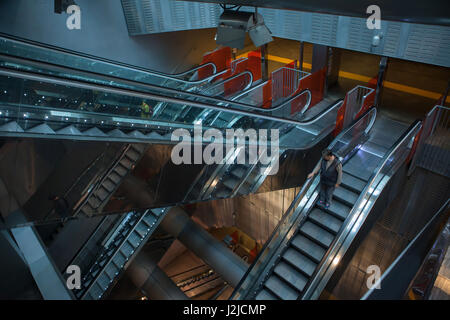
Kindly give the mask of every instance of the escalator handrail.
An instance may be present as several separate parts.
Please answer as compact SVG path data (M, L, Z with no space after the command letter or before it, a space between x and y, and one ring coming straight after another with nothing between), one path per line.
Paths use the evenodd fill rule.
M329 249L319 265L315 277L313 277L306 291L301 299L313 299L317 298L325 286L331 276L337 268L338 263L334 263L337 257L342 258L362 225L362 223L354 230L357 221L365 221L371 209L364 211L367 205L368 201L360 208L364 200L371 198L376 188L374 185L375 181L382 182L378 178L389 160L404 142L413 137L418 133L422 125L421 120L416 120L397 140L385 155L380 163L372 174L360 195L353 206L339 232L335 238L334 244ZM353 238L351 236L353 232ZM406 159L405 157L402 161Z
M99 61L105 64L111 65L115 67L119 66L122 68L147 74L151 76L159 77L164 79L177 81L188 84L197 84L205 82L218 76L216 65L212 62L208 62L182 72L174 74L170 74L136 66L130 65L125 63L99 57L58 47L9 35L0 32L0 42L4 38L8 39L8 41L25 43L27 45L33 47L44 48L51 51L57 51L57 52L76 57L81 57L85 59L93 60L94 63ZM213 74L204 79L192 81L193 80L185 80L177 78L196 71L208 65L211 65L213 70Z
M408 244L405 248L394 261L385 271L376 283L375 283L373 288L368 290L360 300L366 300L375 299L370 295L375 294L380 294L378 289L376 293L374 288L379 284L381 285L381 289L383 290L384 286L382 285L384 280L389 277L391 272L400 272L396 269L398 264L401 264L403 259L406 259L409 252L415 249L417 250L417 246L424 243L422 238L426 235L430 234L430 232L436 228L436 223L441 222L441 215L449 209L450 205L450 197L444 204L433 216L426 224ZM404 292L406 292L407 288L411 286L411 282L414 282L414 277L406 284ZM419 267L414 273L421 269L420 265ZM396 299L400 299L403 297L399 297ZM427 251L430 252L431 248Z
M115 94L132 96L144 99L148 99L184 105L188 105L205 109L214 109L220 111L237 114L250 117L291 124L299 126L305 126L313 123L318 120L331 110L327 110L306 121L302 121L284 118L276 116L267 115L255 112L220 106L208 103L189 100L185 98L171 97L159 94L150 93L131 89L122 89L117 87L90 83L78 80L70 80L53 76L43 75L28 72L12 70L7 68L0 67L0 75L25 79L35 81L47 82L55 84L76 87L81 89L94 90ZM200 95L181 91L174 89L170 89L152 85L138 83L138 85L147 87L156 88L163 91L172 92L183 95L188 95L218 101L223 103L236 105L245 108L254 108L253 106ZM296 98L304 92L304 90L288 101L283 102L283 104L288 103ZM121 80L123 82L133 82L135 81Z
M287 104L291 102L301 95L306 92L308 93L308 98L307 102L300 112L300 114L304 114L308 109L312 99L312 95L310 90L308 89L303 89L302 91L296 94L297 90L292 93L287 97L285 101L279 104L274 107L266 108L262 108L262 106L254 107L250 107L250 109L253 109L258 110L264 112L270 112L275 111L282 108L283 107ZM254 90L268 83L270 81L268 80L266 81L258 84L253 87L252 87L247 90L245 90L232 98L230 101L235 101L244 95L245 95Z
M248 74L249 76L249 82L243 90L246 90L251 87L251 86L253 82L253 75L250 71L246 70L242 72L230 77L223 80L219 82L217 82L213 84L209 87L202 90L202 93L205 93L207 91L224 84L229 81L233 80L240 77L245 74Z
M188 194L187 192L187 196L194 187L201 179L203 175L207 170L207 166L204 166L203 168L197 176L190 188ZM237 192L239 188L245 181L249 174L253 171L256 166L258 162L255 162L248 171L247 175L242 179L240 184L239 184L235 190L235 191L232 196ZM339 104L339 105L343 103L343 99L338 99L338 100L334 102L324 109L326 112L325 114L332 110ZM316 142L317 144L316 138L315 140L306 146L304 146L300 148L296 148L290 147L289 150L305 150L311 148ZM210 184L215 180L214 177L212 177L206 181L210 183ZM228 165L225 160L225 163L221 164L221 166ZM205 190L207 190L210 188L209 185ZM188 200L185 196L184 201ZM370 127L373 123L373 120L370 125ZM203 197L198 198L202 200ZM320 119L323 115L319 118ZM317 118L316 121L318 120ZM224 173L223 171L222 174Z
M97 275L93 277L93 279L90 284L86 287L82 287L81 291L79 292L82 292L81 296L78 300L83 300L86 296L90 289L94 286L96 282L100 277L101 276L104 269L114 258L121 247L126 243L129 236L137 227L141 221L142 221L149 210L150 209L145 209L138 219L137 219L132 227L127 231L126 235L122 241L117 245L114 252L108 259L101 270ZM130 211L134 214L139 214L137 210L135 211ZM113 235L118 235L115 233L113 233ZM110 283L107 287L109 288Z
M135 86L161 91L176 95L183 95L195 98L208 100L216 102L222 106L236 106L245 109L250 109L257 110L260 112L269 112L280 109L304 93L305 89L294 96L274 107L265 109L260 107L256 107L248 104L236 102L237 101L223 99L212 96L207 96L187 90L182 90L170 88L153 84L146 83L103 74L85 70L81 70L66 66L54 65L47 62L34 61L33 64L38 65L45 65L41 68L48 68L49 64L54 70L61 70L67 73L81 73L85 75L90 75L94 78L109 82L108 86L113 87L112 82L116 82L128 85L132 87ZM29 60L17 57L11 57L0 53L0 57L6 56L10 59L18 61L25 64L30 64ZM308 94L308 103L303 107L302 112L307 110L311 101L311 91ZM67 79L60 76L49 75L43 74L43 76L61 79ZM211 76L214 78L228 71L227 69ZM87 80L71 79L67 81L89 82ZM19 71L13 70L18 73L20 72L25 73L32 74L31 72ZM3 70L11 70L8 68L2 67ZM226 110L233 110L231 107ZM127 89L130 90L137 91L134 89ZM247 91L255 89L251 88ZM284 119L277 117L275 118Z
M306 193L314 182L314 176L306 180L301 189L297 194L291 204L274 229L274 230L263 246L251 265L249 267L242 278L237 285L234 290L232 294L230 299L234 299L240 288L245 280L251 272L256 266L261 257L264 252L268 248L270 244L274 239L277 232L286 221L289 217L289 213L293 210L295 205ZM368 110L356 120L347 128L339 133L336 137L330 144L328 148L332 148L341 138L367 116L371 113L373 113L371 119L374 119L376 116L376 109L377 108L373 107ZM370 130L373 125L374 121L370 121L368 126L370 126L368 130Z

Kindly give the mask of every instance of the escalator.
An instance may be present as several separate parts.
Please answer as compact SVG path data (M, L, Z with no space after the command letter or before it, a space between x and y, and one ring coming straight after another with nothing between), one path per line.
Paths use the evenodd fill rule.
M204 130L212 128L222 131L232 128L253 129L278 129L280 134L279 147L281 155L290 150L308 150L335 131L341 114L351 109L342 100L324 101L310 109L311 93L308 89L300 89L300 82L309 74L283 67L272 74L272 79L288 79L287 83L279 82L273 86L283 88L282 92L273 91L269 107L264 96L265 82L255 80L250 72L243 70L219 81L213 81L221 70L201 80L196 79L199 68L193 68L194 77L180 82L172 76L155 77L157 81L148 72L129 75L133 68L125 67L126 73L114 72L110 63L85 63L94 59L85 59L70 53L67 58L77 59L78 64L72 64L63 59L65 54L50 48L41 48L36 45L30 46L27 52L34 54L32 63L25 59L22 51L14 57L7 43L0 41L0 82L5 94L0 96L0 131L2 136L124 142L130 145L99 181L84 197L77 208L77 212L90 216L99 212L127 174L139 160L145 151L145 143L176 144L170 137L175 128L184 129L192 133L196 125L202 124ZM158 215L154 210L128 212L120 219L121 223L110 227L111 234L103 234L104 244L97 248L89 259L84 259L90 251L89 240L80 250L77 263L87 266L83 275L87 284L76 295L78 299L97 299L105 296L164 217L164 210ZM240 194L255 192L270 172L275 154L269 162L244 164L228 162L204 167L184 198L201 200L230 197ZM150 116L142 112L142 101L152 106L154 110ZM233 151L225 156L234 160L240 152ZM360 101L357 111L364 111L366 106ZM73 67L82 66L83 72ZM351 115L352 119L358 117L356 113ZM247 159L249 151L245 148L245 154ZM39 49L42 57L34 51ZM212 140L203 140L204 145Z
M0 49L0 81L5 94L0 96L0 133L6 137L52 138L77 140L112 141L131 143L149 143L174 144L179 142L171 139L173 130L179 128L192 132L195 125L202 124L204 129L215 128L223 132L229 128L258 129L280 129L280 150L303 150L309 148L335 130L338 112L342 109L342 101L310 109L311 94L309 90L298 90L300 81L309 74L285 67L274 72L273 78L288 78L290 83L278 83L278 87L283 87L283 94L274 97L270 108L264 109L259 105L265 83L255 82L251 72L245 70L233 75L235 71L244 69L239 67L245 60L238 60L231 72L232 76L225 79L204 85L191 85L185 92L171 87L186 89L186 81L180 86L172 86L175 81L173 76L161 86L151 84L149 73L137 70L133 76L111 71L111 63L97 62L91 58L79 57L74 54L2 38ZM263 169L259 163L242 166L224 165L217 171L222 176L235 174L237 179L222 184L226 191L214 191L217 197L229 196L228 189L234 194L241 188L240 194L253 191L264 179L265 175L257 174ZM140 106L143 100L155 106L153 114L149 117L142 113ZM128 171L143 153L141 149L136 157L127 162ZM210 189L206 193L201 191L200 200L211 196ZM91 70L87 71L75 70L70 64L76 62L75 66ZM204 172L205 176L198 180L208 179L211 172ZM30 62L22 57L31 57L35 60ZM259 183L251 184L255 178L259 178ZM117 180L109 189L114 190ZM131 68L127 66L126 71L131 72ZM124 78L111 77L118 75ZM97 202L94 207L99 207Z
M349 128L345 130L328 146L343 162L343 177L341 186L335 190L331 206L327 209L317 204L319 189L319 177L309 178L296 197L255 261L233 293L232 299L281 299L285 300L306 299L317 299L352 244L365 222L370 223L370 213L383 189L399 168L408 158L422 125L418 120L408 128L405 124L380 116L376 119L376 109L372 108Z
M131 260L143 246L156 229L162 220L167 209L153 209L155 210L133 211L123 215L118 224L111 228L111 232L103 239L102 244L99 249L95 241L88 241L69 265L84 266L83 270L82 285L80 289L73 290L76 298L82 300L97 300L102 298L114 285L122 274L123 270L129 265ZM93 256L90 257L86 255L93 249Z

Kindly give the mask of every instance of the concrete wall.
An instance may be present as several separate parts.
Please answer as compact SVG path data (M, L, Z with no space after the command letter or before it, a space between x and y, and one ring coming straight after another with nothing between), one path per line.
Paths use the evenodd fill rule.
M289 207L300 188L286 189L268 192L253 194L241 197L197 203L193 219L207 229L211 228L236 227L254 239L262 246L270 236L283 215Z
M0 5L0 32L81 52L165 72L173 72L176 68L180 70L199 62L203 53L216 47L214 39L215 31L210 29L130 37L128 33L120 0L75 0L81 9L81 30L69 30L66 26L67 14L54 14L54 1L46 0L1 0Z

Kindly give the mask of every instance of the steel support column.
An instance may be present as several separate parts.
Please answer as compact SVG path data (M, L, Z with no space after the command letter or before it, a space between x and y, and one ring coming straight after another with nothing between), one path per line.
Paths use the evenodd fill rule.
M300 41L299 52L299 71L303 71L303 67L304 53L304 42L302 41Z
M67 288L66 283L52 259L34 227L26 226L27 227L14 228L10 230L27 263L31 273L44 299L49 300L73 300L73 295Z
M162 228L182 242L186 247L203 260L217 272L226 281L232 286L236 286L244 275L249 265L219 241L198 225L180 208L174 206L166 215L161 224Z
M261 62L262 80L264 81L268 80L269 77L268 72L268 45L266 44L262 46L261 47Z
M128 268L127 273L135 285L151 300L184 300L188 299L187 297L165 273L165 272L158 267L156 262L141 253L141 254L136 257Z
M385 57L381 57L377 81L375 97L374 101L374 105L375 107L379 107L383 85L383 83L388 62L388 57L384 56Z

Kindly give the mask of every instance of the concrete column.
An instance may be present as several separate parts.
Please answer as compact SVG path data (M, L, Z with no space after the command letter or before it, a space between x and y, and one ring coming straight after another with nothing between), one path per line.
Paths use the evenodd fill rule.
M140 254L133 260L132 264L128 267L127 272L134 284L151 300L184 300L188 299L186 296L166 274L157 266L157 262L142 254Z
M248 267L247 263L245 262L223 244L198 225L180 208L175 207L170 209L161 223L162 228L183 243L186 247L203 260L217 272L226 281L234 287L236 286L244 275Z

